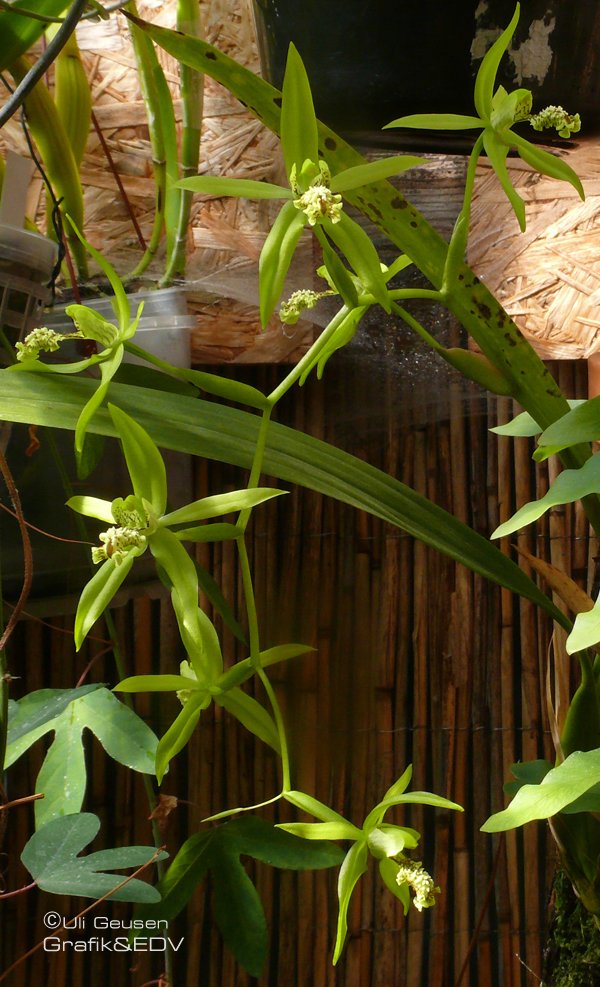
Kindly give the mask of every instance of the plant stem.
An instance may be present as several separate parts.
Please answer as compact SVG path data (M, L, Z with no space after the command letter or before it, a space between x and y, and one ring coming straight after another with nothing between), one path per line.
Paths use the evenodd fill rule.
M196 175L198 171L203 113L203 97L204 75L180 62L179 69L181 88L182 115L181 154L181 176L185 178ZM179 211L170 250L167 257L165 272L158 287L168 286L176 276L184 276L185 268L187 235L193 194L191 191L179 189L178 194L178 205ZM196 37L202 37L199 0L178 0L177 9L177 30Z
M284 379L267 397L271 410L277 404L310 366L317 352L333 335L348 314L349 309L344 305L333 318L328 325L313 343L307 352Z

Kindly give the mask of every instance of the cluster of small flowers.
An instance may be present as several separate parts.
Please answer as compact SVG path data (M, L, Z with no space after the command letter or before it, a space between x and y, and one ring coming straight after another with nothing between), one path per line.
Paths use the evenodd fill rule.
M304 192L301 192L297 179L296 167L294 166L290 175L290 186L298 198L293 200L296 208L305 212L309 225L314 226L321 222L324 218L329 218L333 224L340 221L343 207L341 194L332 193L330 188L331 176L327 163L322 160L318 161L319 173Z
M340 222L342 211L342 194L334 194L325 184L313 184L298 199L294 200L294 205L299 209L305 212L309 225L314 226L325 218L330 219L332 223Z
M96 564L111 559L116 565L120 564L132 548L146 548L146 536L136 528L124 527L112 527L100 534L99 539L102 545L92 548L92 561Z
M292 293L290 297L281 304L279 314L281 322L288 325L295 325L304 310L313 308L321 298L334 294L330 291L318 292L308 289L301 289Z
M44 327L33 329L26 337L24 341L16 343L17 359L20 361L33 360L38 358L40 351L53 352L57 351L61 342L66 339L75 337L79 337L79 333L65 335Z
M420 862L411 861L404 857L396 876L396 881L399 885L407 884L413 889L414 895L413 904L419 911L435 905L435 894L440 892L440 888L435 885L433 879L425 870Z
M546 129L555 129L562 138L569 138L573 133L577 133L581 128L581 120L579 114L570 115L560 106L550 105L538 113L531 116L530 122L534 130L539 131Z

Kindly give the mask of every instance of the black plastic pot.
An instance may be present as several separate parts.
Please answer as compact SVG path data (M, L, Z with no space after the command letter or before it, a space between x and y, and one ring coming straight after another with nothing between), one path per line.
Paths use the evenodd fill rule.
M281 85L289 43L293 40L306 65L313 88L317 115L331 126L343 132L377 130L393 118L409 113L432 112L473 113L473 80L481 57L514 14L514 0L456 0L445 3L432 0L349 0L253 0L264 75L277 86ZM504 59L500 79L507 87L526 86L534 91L534 107L540 109L549 103L562 104L568 112L580 112L587 131L600 125L600 5L597 0L521 0L521 19L512 45L512 54Z

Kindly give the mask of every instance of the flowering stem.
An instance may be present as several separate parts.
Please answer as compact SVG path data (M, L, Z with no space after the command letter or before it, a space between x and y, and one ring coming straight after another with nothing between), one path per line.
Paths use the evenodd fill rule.
M284 792L291 788L290 777L289 755L283 719L278 701L267 674L260 664L260 646L258 622L255 597L247 550L244 537L236 539L240 561L240 566L245 599L249 631L250 651L250 658L258 676L263 685L271 706L279 740L282 765L282 786Z
M315 351L330 339L348 313L348 308L344 305L333 318L328 325L313 343L307 352L278 386L267 397L271 410L299 379L312 362Z

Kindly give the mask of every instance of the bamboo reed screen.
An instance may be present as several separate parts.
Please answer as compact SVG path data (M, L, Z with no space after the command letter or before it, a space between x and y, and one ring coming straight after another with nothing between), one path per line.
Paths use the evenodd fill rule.
M280 671L277 685L291 732L295 783L358 821L410 761L414 765L413 788L437 791L465 805L464 815L420 809L397 819L423 828L422 859L443 889L436 908L405 917L368 872L350 908L348 949L335 971L330 964L335 925L335 873L299 875L258 867L255 873L271 929L270 960L264 976L252 982L223 950L210 915L210 894L199 891L175 929L185 938L185 956L177 961L176 987L526 987L541 978L549 889L556 856L543 823L501 840L478 832L487 815L503 805L502 787L512 761L549 755L551 744L545 708L548 626L532 607L490 586L398 530L310 492L298 491L256 510L250 545L265 646L289 640L310 642L317 650ZM542 466L535 481L527 440L498 439L487 430L512 414L510 401L488 399L445 375L423 352L391 345L372 352L364 342L328 367L325 388L310 381L279 416L388 470L486 535L519 505L544 491L548 478ZM223 715L207 715L186 754L179 757L162 788L182 801L165 823L165 841L173 851L209 812L264 799L277 791L276 765L270 752ZM115 683L112 659L104 651L102 626L81 656L73 657L71 617L22 622L10 653L15 695L37 688L74 686L95 654L90 679ZM149 842L148 810L140 780L116 769L89 737L90 787L86 807L102 816L101 846ZM13 987L29 984L140 987L159 975L144 956L52 956L39 951L10 975ZM170 670L181 657L169 605L161 593L148 592L115 611L126 665L139 671ZM42 916L58 899L31 891L3 904L2 970L44 937ZM548 558L562 557L577 574L586 571L588 546L582 519L556 515L521 537L522 544ZM28 882L18 858L32 822L30 808L12 810L4 846L4 887L14 889ZM239 577L231 544L201 549L234 609L241 609ZM241 484L234 468L201 462L196 476L197 496ZM140 695L136 708L159 730L165 729L177 701ZM581 363L555 366L567 395L584 394ZM34 773L17 767L9 773L10 797L33 791ZM245 378L264 386L282 373L278 368L256 369ZM64 904L64 915L75 915L85 903L74 898ZM225 630L226 655L234 657L234 641Z

